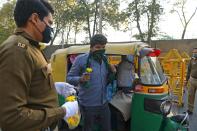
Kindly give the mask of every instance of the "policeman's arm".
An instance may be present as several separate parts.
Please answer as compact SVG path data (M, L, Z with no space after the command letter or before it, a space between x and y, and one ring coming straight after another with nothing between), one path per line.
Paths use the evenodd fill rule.
M78 56L74 62L70 70L67 75L67 82L73 85L77 86L79 84L81 76L80 77L81 66L80 61L80 57Z
M50 125L54 122L61 118L65 115L63 108L42 108L38 109L38 108L35 109L33 103L31 107L28 105L28 101L29 97L34 97L30 94L31 83L32 75L34 68L34 62L30 55L27 53L26 49L24 49L20 47L15 46L8 50L4 50L3 54L1 50L0 59L0 72L1 76L0 81L0 116L1 116L0 120L2 129L6 128L6 130L14 130L12 129L19 130L35 129L39 129L42 127L46 127Z
M187 73L186 77L186 81L187 83L190 77L191 70L192 66L192 61L191 59L188 65Z

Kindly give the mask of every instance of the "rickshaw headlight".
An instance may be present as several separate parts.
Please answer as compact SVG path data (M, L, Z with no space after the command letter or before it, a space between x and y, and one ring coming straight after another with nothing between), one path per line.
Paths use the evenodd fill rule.
M164 88L156 88L152 89L148 89L148 93L163 93L164 92Z
M135 86L135 92L144 92L143 87L143 86L139 84Z

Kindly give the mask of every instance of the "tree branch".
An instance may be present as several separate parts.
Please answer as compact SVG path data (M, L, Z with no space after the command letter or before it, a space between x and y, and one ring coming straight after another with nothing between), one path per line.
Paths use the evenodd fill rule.
M195 15L197 11L197 6L195 10L193 13L186 24L188 24L194 16Z
M181 7L182 17L183 15L184 25L185 25L187 21L186 20L184 9L185 4L184 0Z
M175 11L178 15L182 25L184 28L184 24L180 14L176 9Z

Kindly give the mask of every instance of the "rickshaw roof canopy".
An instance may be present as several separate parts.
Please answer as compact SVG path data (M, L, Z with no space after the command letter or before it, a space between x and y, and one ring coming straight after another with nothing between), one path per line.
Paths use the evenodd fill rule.
M129 43L107 43L106 46L106 50L105 54L122 55L136 54L137 55L142 48L147 47L149 46L145 43L141 42L131 42ZM63 54L67 55L74 54L79 54L88 53L90 49L90 45L79 45L75 46L71 46L67 48L63 49L56 50L54 54L52 55Z

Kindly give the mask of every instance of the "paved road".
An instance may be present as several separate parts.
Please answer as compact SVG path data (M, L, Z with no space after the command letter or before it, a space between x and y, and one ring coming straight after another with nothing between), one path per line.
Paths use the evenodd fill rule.
M197 96L196 94L195 100L194 111L192 117L191 115L189 120L191 121L189 121L190 123L190 131L197 131ZM187 91L186 91L184 96L185 106L184 104L184 109L186 109L187 105Z
M197 96L196 94L194 109L193 115L189 116L189 122L190 126L189 124L190 130L188 131L197 131ZM184 94L184 107L180 107L178 108L178 112L181 113L187 111L187 96L188 94L187 89Z

